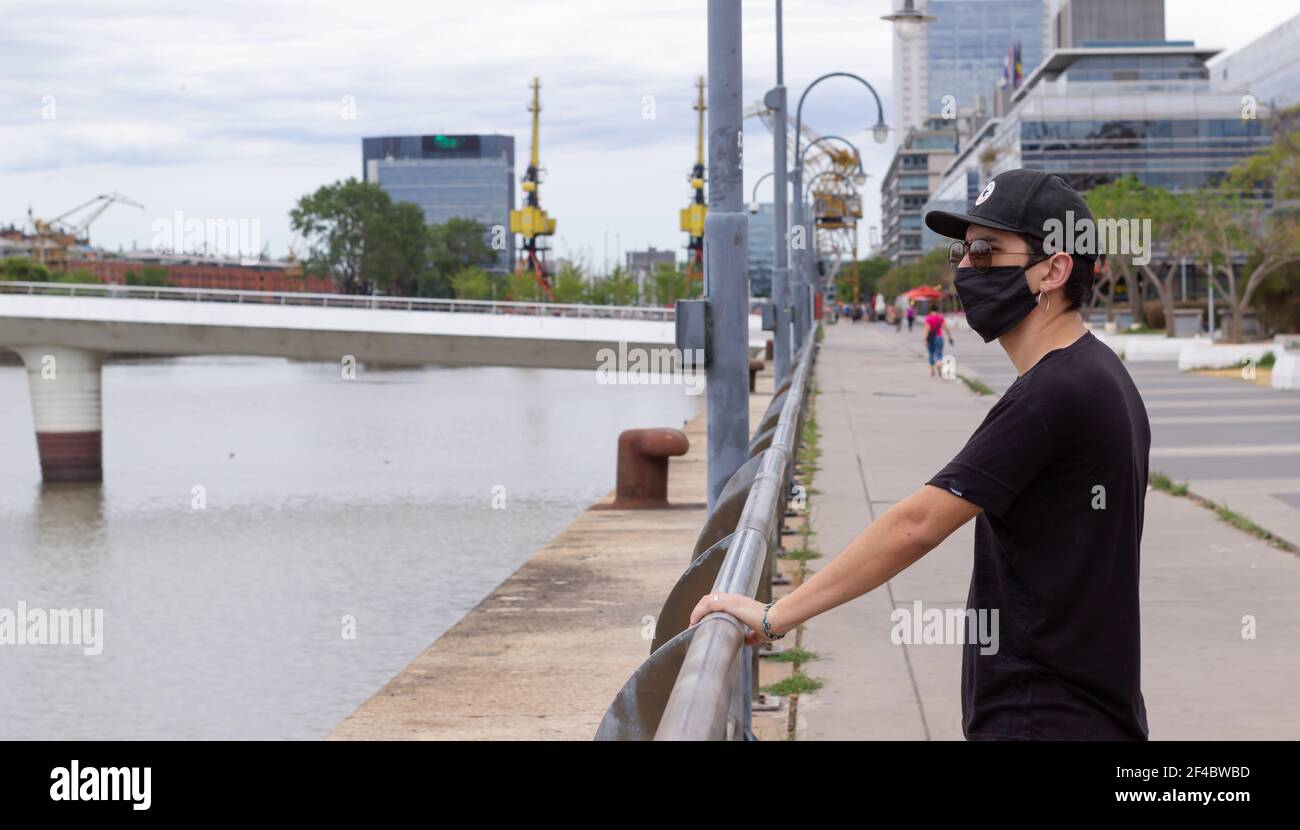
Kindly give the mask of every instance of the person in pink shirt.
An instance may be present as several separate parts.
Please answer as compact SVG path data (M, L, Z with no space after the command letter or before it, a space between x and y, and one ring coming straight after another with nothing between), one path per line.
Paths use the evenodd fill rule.
M944 334L946 333L950 343L955 343L950 330L943 315L939 313L936 305L924 319L925 338L927 344L930 375L935 376L940 372L938 364L943 360L944 340Z

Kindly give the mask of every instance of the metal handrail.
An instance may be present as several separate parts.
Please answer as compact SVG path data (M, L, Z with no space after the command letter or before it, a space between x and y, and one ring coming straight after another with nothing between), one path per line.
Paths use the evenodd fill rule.
M635 319L672 322L675 318L675 308L506 301L491 301L385 296L188 288L12 281L0 281L0 293L94 297L124 299L178 300L239 303L250 302L337 308L392 309L414 311L428 311L592 318Z
M798 357L789 394L783 406L770 447L762 452L760 465L712 591L755 596L764 575L770 546L777 538L779 523L784 514L807 390L816 344L810 337ZM704 617L697 625L655 734L655 740L711 740L734 737L742 725L730 722L735 694L749 694L749 689L736 690L745 629L732 615L717 611Z

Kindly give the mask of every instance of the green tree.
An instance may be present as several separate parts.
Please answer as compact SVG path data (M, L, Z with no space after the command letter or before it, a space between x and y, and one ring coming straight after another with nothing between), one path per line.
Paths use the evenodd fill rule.
M171 285L167 270L161 267L153 266L146 266L137 271L128 269L125 274L125 284L131 286L166 287Z
M623 305L633 305L640 302L640 288L634 275L627 271L621 266L616 266L600 283L603 293L609 298L602 304Z
M577 265L567 264L559 270L553 281L552 288L553 302L573 304L584 302L587 292L587 287L583 272Z
M432 225L428 227L428 264L420 290L421 296L449 296L451 292L451 278L466 267L488 268L496 263L496 253L485 239L486 229L482 224L472 219L452 218L445 223Z
M665 307L671 307L677 300L701 296L702 280L692 279L685 269L675 264L659 263L651 276L651 292L654 304Z
M836 296L840 302L853 302L856 296L858 303L875 293L877 280L892 267L892 263L887 257L875 256L864 260L849 262L842 267L836 280L837 291Z
M14 257L10 258L0 259L0 280L9 281L32 282L49 282L52 278L52 273L45 265L23 257Z
M363 267L374 289L394 296L430 296L422 291L429 282L429 255L428 233L422 209L413 203L397 202L385 207L376 219L372 219L367 235L368 239L363 256ZM447 291L431 296L450 296L449 283Z
M587 285L583 301L593 305L614 305L613 295L606 278L593 277Z
M1143 282L1153 288L1162 306L1167 336L1173 334L1175 296L1179 263L1181 259L1180 230L1192 219L1192 197L1172 193L1159 187L1148 187L1131 175L1092 189L1086 195L1086 201L1095 221L1097 237L1107 239L1106 261L1109 265L1108 273L1099 274L1093 297L1094 305L1102 295L1106 298L1108 320L1114 318L1113 301L1118 280L1122 278L1129 289L1130 302L1136 321L1143 292L1138 283ZM1127 250L1111 250L1114 241L1124 239L1109 232L1108 227L1127 228L1131 219L1150 222L1151 231L1143 257L1137 255L1135 241L1129 236ZM1163 241L1164 255L1156 259L1154 248L1157 240ZM1144 264L1137 259L1149 259Z
M83 268L79 268L68 272L58 273L53 275L53 281L60 283L77 284L97 284L101 282L100 278L88 270Z
M1199 260L1219 293L1227 299L1230 313L1226 335L1233 342L1241 341L1243 317L1264 281L1300 262L1300 131L1278 132L1269 148L1235 165L1219 188L1197 199L1191 221L1185 226L1182 243L1199 254ZM1232 263L1241 251L1248 254L1245 266L1239 275Z
M951 293L953 284L953 269L948 260L948 250L945 245L928 251L920 258L910 263L893 267L877 279L875 289L889 300L913 288L923 285L937 285L947 293Z
M542 289L531 272L522 271L511 273L508 278L505 299L516 302L541 302L546 298Z
M1254 296L1255 308L1260 312L1261 320L1267 330L1286 332L1300 331L1300 263L1294 263L1270 274L1261 281ZM1251 263L1252 267L1257 267L1257 263Z
M462 269L452 276L450 283L456 299L477 300L491 300L496 298L497 285L494 283L493 276L481 268L469 266Z
M332 277L343 293L372 293L380 286L402 289L411 285L413 264L422 260L428 244L428 237L421 222L418 234L413 232L410 210L395 208L393 201L379 186L350 179L323 186L313 193L302 197L290 212L291 228L305 239L308 248L304 263L306 272Z

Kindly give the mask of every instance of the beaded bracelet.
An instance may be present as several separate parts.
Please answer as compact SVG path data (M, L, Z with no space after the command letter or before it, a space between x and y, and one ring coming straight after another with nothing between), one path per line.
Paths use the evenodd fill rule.
M770 640L775 640L783 638L785 634L777 636L772 635L768 619L768 612L776 603L776 601L772 601L766 605L762 622L765 636Z

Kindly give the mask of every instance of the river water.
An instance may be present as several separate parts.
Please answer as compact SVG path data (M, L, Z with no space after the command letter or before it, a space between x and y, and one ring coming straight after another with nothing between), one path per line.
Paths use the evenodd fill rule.
M0 738L317 738L325 734L614 484L617 434L625 428L679 426L697 412L703 400L674 385L612 386L597 383L593 372L491 368L359 368L356 380L342 380L339 366L257 358L205 357L110 362L103 370L104 484L41 486L25 372L20 366L0 365L0 608L103 608L103 652L88 656L80 645L0 645ZM345 618L355 619L355 637L345 636Z

